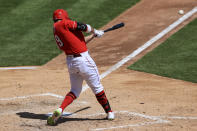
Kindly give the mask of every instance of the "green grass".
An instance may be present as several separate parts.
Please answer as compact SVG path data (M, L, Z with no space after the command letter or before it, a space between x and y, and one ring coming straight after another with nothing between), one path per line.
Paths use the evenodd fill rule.
M178 32L176 33L168 39L162 44L146 55L141 59L129 67L127 68L134 70L150 73L172 78L179 79L192 82L197 83L197 19L193 20L193 21Z
M0 24L1 25L0 32L0 66L13 66L36 65L42 65L44 64L56 56L61 52L56 46L53 36L52 29L53 24L52 21L52 14L55 9L61 8L66 9L71 17L76 20L82 22L92 25L96 28L100 28L124 11L137 3L140 0L0 0L0 15L1 19Z

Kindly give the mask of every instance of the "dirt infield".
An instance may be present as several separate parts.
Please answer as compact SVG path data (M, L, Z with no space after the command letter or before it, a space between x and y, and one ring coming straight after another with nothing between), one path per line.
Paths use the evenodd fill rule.
M139 131L153 131L157 130L168 131L185 131L193 131L197 130L197 84L158 76L150 74L128 70L125 68L154 48L172 34L197 16L194 15L171 32L132 60L123 65L123 66L110 74L102 80L103 84L112 107L116 114L116 118L113 122L105 120L105 115L103 110L97 102L95 97L90 89L82 93L78 99L70 106L65 111L65 116L60 119L58 126L46 126L47 114L51 112L59 106L63 98L70 88L70 85L67 70L64 59L65 59L64 53L59 56L45 65L34 70L0 70L0 122L1 126L0 131L25 130L41 130L45 131L52 130L85 131L90 130ZM90 53L97 64L101 74L102 73L135 50L175 21L182 16L177 13L181 8L187 12L197 6L196 0L143 0L134 7L126 11L108 24L102 28L103 29L120 22L125 22L126 26L118 31L113 31L105 34L103 38L93 40L88 45Z

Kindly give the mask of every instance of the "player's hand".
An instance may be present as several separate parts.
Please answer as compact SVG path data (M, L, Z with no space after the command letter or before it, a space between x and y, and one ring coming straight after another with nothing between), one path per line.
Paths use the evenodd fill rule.
M98 30L94 29L94 36L96 37L100 37L104 35L104 31L102 30Z

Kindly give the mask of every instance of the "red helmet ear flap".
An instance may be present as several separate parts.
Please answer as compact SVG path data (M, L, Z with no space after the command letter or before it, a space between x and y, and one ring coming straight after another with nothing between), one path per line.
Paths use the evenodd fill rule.
M65 10L61 9L58 9L54 11L53 16L53 20L55 21L61 19L68 19L68 17L69 19L68 14Z

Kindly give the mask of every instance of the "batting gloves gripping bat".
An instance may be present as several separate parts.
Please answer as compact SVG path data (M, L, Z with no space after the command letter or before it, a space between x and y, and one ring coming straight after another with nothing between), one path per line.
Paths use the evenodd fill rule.
M96 38L97 37L102 37L104 35L104 31L102 30L98 30L94 29L94 32L93 32Z

